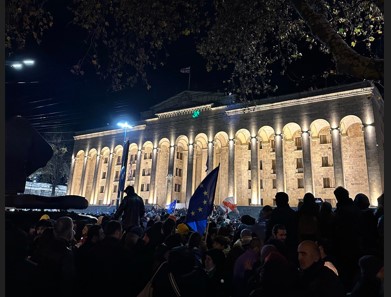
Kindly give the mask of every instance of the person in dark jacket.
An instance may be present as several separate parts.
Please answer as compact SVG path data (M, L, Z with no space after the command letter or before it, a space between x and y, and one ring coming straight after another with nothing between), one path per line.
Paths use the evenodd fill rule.
M324 263L321 259L320 253L316 242L309 240L304 240L299 245L297 251L300 271L299 282L299 292L298 296L305 297L346 297L346 292L342 283L338 276L330 269L324 265Z
M122 215L121 219L123 230L126 231L135 226L142 226L141 220L144 216L145 212L145 207L144 202L142 198L136 194L133 186L127 186L124 192L127 194L121 202L118 208L113 217L117 221L120 217Z

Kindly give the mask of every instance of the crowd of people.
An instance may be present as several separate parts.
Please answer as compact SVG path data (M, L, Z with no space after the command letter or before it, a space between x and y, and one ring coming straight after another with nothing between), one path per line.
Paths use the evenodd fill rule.
M245 214L235 219L226 214L216 212L211 217L204 235L194 231L186 224L186 216L183 212L170 214L163 210L146 212L143 204L132 187L126 189L127 194L114 214L97 217L95 222L83 224L66 215L52 220L48 215L42 216L30 231L21 229L16 222L6 221L6 296L16 296L48 294L58 296L139 296L150 281L154 297L200 296L233 297L295 297L384 296L383 284L384 280L384 195L378 197L378 208L370 208L369 198L362 193L351 198L347 189L338 186L334 192L337 203L334 210L328 202L316 203L315 198L311 193L306 193L296 211L289 204L289 195L283 191L275 195L276 206L263 205L257 218Z

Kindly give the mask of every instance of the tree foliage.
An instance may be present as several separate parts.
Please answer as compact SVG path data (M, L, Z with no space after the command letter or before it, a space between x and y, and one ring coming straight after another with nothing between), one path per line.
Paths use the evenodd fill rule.
M28 39L33 38L37 43L41 43L45 31L47 31L53 24L53 18L50 12L44 8L46 0L6 0L5 27L5 47L9 54L18 49L24 48Z
M383 82L383 60L384 20L383 1L349 0L217 0L212 1L162 0L107 0L97 1L73 0L70 8L73 14L73 22L88 33L85 55L73 66L72 72L81 75L92 66L95 72L103 78L111 79L113 88L117 90L127 86L131 86L140 80L150 87L146 73L149 68L154 69L163 66L169 53L166 47L180 38L193 38L197 43L197 51L207 60L207 70L215 69L227 71L232 74L227 83L227 89L246 98L276 91L280 80L288 78L296 83L316 83L316 77L347 77L358 80L369 79ZM26 0L9 0L6 29L6 45L11 48L12 44L23 44L22 40L30 33L39 38L51 23L50 13L38 9L40 1ZM24 15L29 14L24 8L36 5L31 17L36 21L20 22ZM301 65L314 65L311 75L300 73ZM308 60L308 57L316 57L316 60ZM17 3L25 4L18 7ZM36 26L30 27L33 22Z

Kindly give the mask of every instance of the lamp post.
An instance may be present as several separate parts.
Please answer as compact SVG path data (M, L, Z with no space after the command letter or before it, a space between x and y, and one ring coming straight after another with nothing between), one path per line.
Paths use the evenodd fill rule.
M25 59L21 61L6 61L6 65L17 70L19 70L23 69L24 66L33 66L35 63L35 61L31 59Z
M121 163L121 169L119 182L117 196L116 204L116 208L117 210L123 197L123 193L126 177L126 173L127 163L129 148L129 142L126 138L126 133L128 128L132 128L133 127L126 122L121 122L117 124L118 126L124 129L124 142L122 158Z

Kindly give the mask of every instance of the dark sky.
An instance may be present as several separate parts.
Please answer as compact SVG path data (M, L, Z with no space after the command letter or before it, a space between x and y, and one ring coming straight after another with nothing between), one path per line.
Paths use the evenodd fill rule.
M33 126L40 132L73 132L109 126L114 128L119 120L127 120L131 122L139 120L139 113L160 102L188 88L188 75L179 72L182 67L191 66L191 73L190 90L209 91L223 91L223 83L224 75L220 73L206 73L204 60L195 52L195 48L191 41L182 40L170 46L170 55L165 66L157 70L147 72L152 87L149 91L142 82L133 87L129 87L122 91L114 92L109 90L110 80L104 81L91 72L83 76L75 76L70 71L72 65L76 64L81 55L82 34L68 23L69 15L59 12L54 14L55 26L46 32L43 41L40 45L30 44L23 50L6 59L10 61L30 57L36 60L36 64L18 71L10 67L6 67L6 116L19 114L29 119Z

